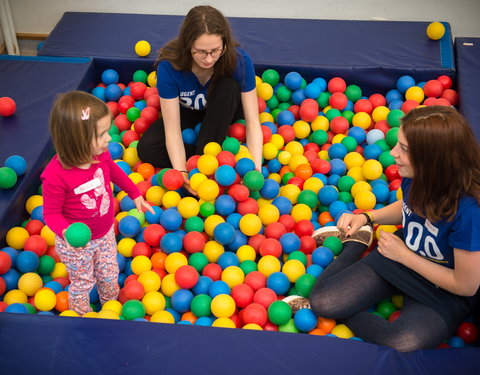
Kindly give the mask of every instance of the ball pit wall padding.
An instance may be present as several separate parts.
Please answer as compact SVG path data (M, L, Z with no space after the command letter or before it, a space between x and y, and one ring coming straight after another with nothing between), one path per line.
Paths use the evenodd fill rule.
M4 56L0 58L0 69L1 95L10 97L16 102L17 108L15 114L9 117L0 117L0 164L2 165L9 156L17 154L25 158L27 163L27 171L25 175L20 176L16 184L10 189L0 189L0 246L4 247L4 240L7 230L18 225L29 216L24 207L26 200L30 195L35 194L40 183L39 177L46 163L53 154L53 149L48 128L48 122L50 110L55 97L59 93L75 90L79 87L91 63L91 59L83 58L61 58L45 57L39 58Z
M377 92L383 93L394 86L397 79L404 74L412 74L417 81L431 79L444 74L453 78L454 68L453 43L449 23L444 23L447 32L441 41L431 41L426 34L427 22L325 20L228 17L234 36L250 55L258 73L269 68L277 69L281 75L295 69L307 80L320 76L326 79L339 75L351 84L357 84L366 88L367 95ZM52 31L39 52L42 56L95 57L104 57L112 59L128 59L137 61L154 60L161 46L176 35L184 16L132 14L66 12ZM147 40L151 45L151 53L143 59L135 54L134 45L140 40Z
M459 94L459 110L467 119L474 130L477 139L480 139L480 111L479 107L480 99L480 38L455 38L455 51L457 67L457 87Z

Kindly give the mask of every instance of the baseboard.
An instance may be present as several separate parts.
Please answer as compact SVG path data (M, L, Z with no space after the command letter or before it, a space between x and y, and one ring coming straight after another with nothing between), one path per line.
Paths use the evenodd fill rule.
M3 44L0 44L0 54L6 54L7 52L5 43L1 43Z
M22 40L45 40L48 38L48 34L29 33L16 33L16 35L17 39Z

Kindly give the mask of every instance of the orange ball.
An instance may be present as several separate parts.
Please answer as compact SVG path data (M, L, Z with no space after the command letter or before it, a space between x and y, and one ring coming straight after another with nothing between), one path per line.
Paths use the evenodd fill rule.
M180 320L183 321L187 321L193 324L194 324L197 319L197 317L190 311L188 311L183 314L182 315Z
M336 325L336 320L334 319L319 317L317 319L317 323L316 328L320 329L325 332L329 334Z
M157 252L155 252L150 258L152 264L152 268L165 269L165 258L166 260L167 256L168 255L161 251Z
M62 312L66 310L68 310L69 306L68 305L68 291L61 291L55 296L57 297L56 302L55 308L58 312Z
M321 213L320 212L319 219L319 223L323 226L328 223L334 221L334 219L329 212L330 211L325 211Z
M155 169L152 164L148 163L143 163L139 165L137 169L137 172L141 174L144 178L146 180L155 174Z
M308 164L299 164L295 170L294 174L298 177L305 181L305 180L309 178L313 175L313 171L311 166Z

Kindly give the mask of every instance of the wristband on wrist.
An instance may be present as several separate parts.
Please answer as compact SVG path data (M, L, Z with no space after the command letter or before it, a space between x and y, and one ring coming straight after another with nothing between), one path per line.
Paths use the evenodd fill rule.
M360 214L364 215L367 219L367 223L366 224L372 227L372 229L375 224L375 222L371 213L369 212L364 212Z

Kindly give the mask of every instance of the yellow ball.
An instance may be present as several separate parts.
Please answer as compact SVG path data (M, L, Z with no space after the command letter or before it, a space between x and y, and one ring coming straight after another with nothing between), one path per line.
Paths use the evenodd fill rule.
M132 251L134 246L135 246L136 242L135 240L131 238L125 237L118 241L117 248L119 253L125 257L129 259L132 255Z
M396 232L399 229L394 225L380 225L376 228L375 235L376 239L378 240L380 239L380 235L382 231L392 233Z
M295 137L298 139L302 139L307 138L311 131L310 125L307 122L302 120L297 120L292 126L295 133Z
M137 149L132 147L125 149L123 159L132 169L140 160L137 153Z
M368 159L362 166L362 172L364 176L367 180L374 180L380 178L383 172L383 168L381 163L378 161L374 159Z
M341 143L341 141L347 136L344 134L336 134L332 139L332 144L337 143Z
M19 278L18 283L18 288L22 291L28 296L32 296L43 286L43 282L41 277L37 273L29 272L24 274Z
M28 297L25 292L19 289L12 289L5 294L3 298L3 302L4 302L8 305L10 305L14 303L27 303L28 301Z
M257 324L253 323L249 323L245 325L241 328L243 329L256 330L263 330L263 328Z
M256 75L255 77L255 81L256 85L258 85L263 82L261 78L262 77L260 77Z
M273 123L274 122L274 118L273 117L270 113L266 112L263 112L259 114L259 119L260 123L271 122Z
M96 314L96 318L103 319L116 320L120 320L120 314L119 314L116 312L109 309L105 309L101 308L103 309L97 313Z
M226 222L225 221L225 220L222 216L215 214L214 214L207 217L204 222L204 229L207 234L211 237L213 237L213 234L214 230L218 224Z
M234 299L229 295L225 294L221 294L214 297L211 302L211 310L213 315L218 318L230 318L234 314L236 306Z
M128 212L126 211L122 211L118 213L115 217L115 218L119 223L120 221L120 220L127 216L128 216Z
M203 248L203 253L207 258L210 263L216 263L218 259L225 251L223 245L222 245L216 241L212 240L206 243L204 249Z
M232 319L224 317L216 319L212 324L212 327L229 328L236 328L236 326Z
M40 195L33 195L29 197L26 202L25 207L28 213L31 214L34 209L39 206L42 206L43 204L43 197Z
M68 276L67 271L65 264L61 262L56 262L53 270L50 275L53 278L62 277L66 277Z
M145 310L147 314L151 316L158 311L164 310L166 305L166 301L164 295L157 291L150 291L146 293L142 299L142 302L145 307Z
M219 195L220 191L219 187L216 181L208 179L199 184L198 186L197 193L200 198L206 201L210 201L215 199Z
M303 190L310 190L318 194L319 190L324 186L323 181L316 177L311 177L306 180L305 181L303 185Z
M281 182L281 178L279 174L277 173L271 173L268 177L268 178L273 180L280 184Z
M251 213L248 213L241 218L239 223L239 227L242 233L248 236L252 236L258 234L260 231L262 227L262 222L260 218L256 215Z
M165 191L162 187L158 186L151 186L146 192L146 200L152 203L153 205L160 206L162 202L163 197L165 193Z
M315 120L311 122L311 125L312 131L321 130L328 131L330 126L328 118L327 118L324 116L318 116Z
M222 151L222 147L219 143L215 142L209 142L204 146L203 153L211 155L216 156Z
M299 195L301 191L299 187L295 185L292 184L289 184L281 186L279 193L279 195L285 197L290 200L291 204L295 204L297 203L298 195Z
M177 206L178 210L178 211L183 218L187 219L194 216L197 216L200 210L200 206L198 200L192 197L186 197L181 199Z
M161 279L158 273L152 270L148 270L143 272L138 276L138 281L144 286L145 292L150 292L155 291L155 292L159 290L161 285Z
M428 37L433 40L438 40L442 38L444 36L445 32L445 28L443 24L439 22L431 22L427 27L426 32Z
M122 305L118 300L108 300L110 301L105 302L102 307L102 310L107 310L115 312L117 315L121 315Z
M267 160L271 160L275 158L277 156L278 152L278 148L273 143L269 142L268 142L263 145L262 152L263 157Z
M359 191L371 191L372 189L371 185L365 181L359 181L355 183L354 183L351 189L351 194L354 199Z
M282 272L286 275L291 283L295 283L299 277L305 274L305 268L304 264L300 261L296 259L292 259L285 262L282 268Z
M302 164L309 164L308 160L304 155L300 155L296 154L298 155L293 155L288 164L291 171L295 171L298 166Z
M156 87L157 83L157 80L156 71L153 71L149 73L147 78L147 82L150 87Z
M332 334L340 338L347 339L348 339L354 336L354 333L344 324L338 324L332 329L331 334Z
M405 99L408 100L413 100L419 103L420 104L422 103L425 97L425 94L423 89L417 86L413 86L409 88L408 88L405 94Z
M207 154L200 156L200 157L197 162L197 167L200 172L208 176L213 175L219 165L218 160L214 155L208 154Z
M169 312L165 310L158 310L160 311L156 311L151 317L149 322L165 323L174 324L175 322L174 316Z
M347 169L350 169L354 167L360 167L364 164L365 160L364 158L360 153L356 152L350 152L345 155L344 160Z
M162 294L168 297L170 297L178 290L182 288L176 283L174 274L168 274L163 277L161 286L161 290Z
M271 275L271 274L275 272L279 272L281 269L281 265L280 260L272 255L265 255L259 259L257 269L258 267L258 271L265 275L267 277Z
M236 254L240 262L240 263L247 260L253 261L256 259L256 255L257 255L255 250L252 246L248 245L242 245L237 249Z
M374 194L370 191L365 191L365 190L357 193L354 199L354 202L358 209L366 210L373 209L375 206L376 202L376 198Z
M399 200L403 199L403 192L400 187L396 192L396 199Z
M86 318L98 318L98 313L94 311L89 312L86 313L81 317Z
M295 221L296 222L298 222L302 220L310 220L312 217L312 211L311 209L308 205L301 203L293 206L293 207L290 214Z
M221 280L225 282L231 289L235 286L243 283L245 279L245 275L243 271L240 267L236 266L227 266L222 272L221 276Z
M30 237L29 233L25 228L21 227L14 227L9 230L8 231L6 235L6 242L8 246L13 248L17 250L23 249L24 247L25 241Z
M140 57L144 57L148 55L149 54L151 50L151 46L150 45L147 41L143 40L139 40L135 45L135 50L136 54Z
M145 181L144 176L137 172L133 172L128 175L128 176L133 183L136 184L142 181Z
M128 195L125 191L121 191L117 193L115 197L119 202L126 196Z
M67 310L69 309L65 310L59 314L59 316L72 317L79 317L79 314L72 310Z
M263 82L260 82L256 87L257 96L261 98L266 101L270 99L273 95L273 89L271 85L267 83Z
M165 208L177 207L179 203L182 198L178 192L176 191L168 191L163 195L162 202L163 206L165 206Z
M284 145L285 140L284 139L281 135L277 134L273 134L270 140L270 142L274 144L276 146L277 150L280 150Z
M283 165L287 165L289 162L292 156L292 155L290 152L286 151L280 151L277 157L279 162Z
M319 158L323 160L330 160L328 153L328 151L326 150L320 150L322 151L318 152Z
M378 122L386 119L390 111L388 107L384 106L377 106L372 112L372 117L375 122Z
M365 176L364 178L362 167L360 166L353 166L355 167L351 167L347 172L347 175L353 178L354 180L358 182L361 181L365 181Z
M40 233L40 234L47 242L48 246L54 246L55 244L55 234L46 224L42 229Z
M365 112L358 112L353 116L352 121L352 125L361 127L363 129L367 129L370 127L371 123L371 118L369 114Z
M393 304L399 309L401 309L403 307L404 301L404 296L402 295L393 295L391 299Z
M202 173L195 173L195 174L191 176L189 180L190 186L193 190L197 191L200 184L202 182L208 179L208 177Z
M269 203L259 208L258 216L263 224L263 225L267 225L274 222L277 222L280 216L280 213L277 207L272 204Z
M186 256L184 254L180 253L171 253L166 257L165 262L165 269L166 269L168 273L173 274L177 271L177 269L181 267L181 266L188 265L188 260Z
M34 304L37 309L41 311L48 311L52 310L55 306L57 301L55 293L51 289L47 288L43 288L43 289L38 290L34 297Z
M304 147L303 146L300 142L296 141L290 141L285 147L285 151L288 151L292 156L295 155L303 155L304 151Z

